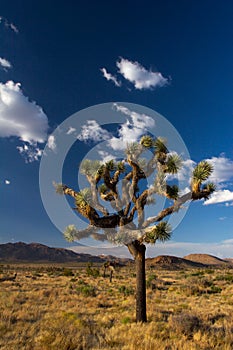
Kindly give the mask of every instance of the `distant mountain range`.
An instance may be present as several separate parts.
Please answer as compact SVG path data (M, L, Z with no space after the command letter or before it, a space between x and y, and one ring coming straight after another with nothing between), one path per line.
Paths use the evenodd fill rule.
M22 242L13 243L0 244L0 262L42 262L54 262L58 263L73 262L77 262L86 263L84 262L103 263L106 261L117 261L123 265L131 261L131 259L125 258L120 258L110 255L101 255L97 256L83 253L77 253L71 250L62 248L52 248L42 244L34 243L27 244ZM160 268L177 269L211 267L226 267L233 268L233 259L226 259L224 260L214 256L206 254L190 254L183 258L166 255L161 255L154 258L147 258L146 261L147 266Z
M62 248L52 248L42 244L36 243L32 243L28 244L21 242L14 243L0 244L0 262L55 262L59 263L70 262L85 262L102 263L106 261L117 260L122 260L122 263L127 261L130 259L119 259L112 256L94 256L90 254L76 253L71 250Z
M211 267L222 268L226 267L233 268L233 259L228 259L224 260L214 256L206 254L191 254L182 258L173 256L163 255L154 258L150 258L146 260L147 265L152 267L156 267L174 269L197 268L204 268Z

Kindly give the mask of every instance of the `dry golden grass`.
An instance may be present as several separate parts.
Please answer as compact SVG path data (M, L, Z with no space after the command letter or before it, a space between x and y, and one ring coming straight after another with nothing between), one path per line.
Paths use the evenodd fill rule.
M99 267L100 275L96 277L92 276L85 267L74 266L70 269L65 269L61 266L23 265L1 266L1 272L3 276L17 274L16 280L1 282L0 287L0 350L75 350L97 349L150 350L187 350L208 349L231 350L233 346L233 271L215 270L163 271L147 270L147 282L148 324L135 324L135 278L133 265L115 271L112 283L102 276L103 272Z

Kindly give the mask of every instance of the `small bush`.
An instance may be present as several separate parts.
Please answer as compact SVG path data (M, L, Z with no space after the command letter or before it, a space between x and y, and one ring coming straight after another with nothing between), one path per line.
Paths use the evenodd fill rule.
M221 293L222 289L219 287L215 285L212 285L210 289L208 290L208 294L212 294Z
M173 331L177 332L178 334L182 334L188 337L192 337L193 333L197 331L202 327L202 323L200 319L197 316L188 314L181 314L177 315L170 316L169 323Z
M81 294L86 297L95 297L96 295L96 291L95 287L92 286L87 284L83 284L76 288L77 293L80 294Z
M74 274L72 270L68 268L64 268L62 274L64 276L69 277L74 276Z
M122 324L126 324L130 323L131 320L130 317L124 317L121 321Z
M197 271L192 273L191 276L204 276L205 272L201 270L199 270Z
M131 287L127 287L123 285L121 286L120 286L118 290L119 290L120 293L124 294L124 296L126 296L133 295L134 293L134 289L130 286Z
M93 268L93 263L88 263L88 265L86 269L86 272L88 276L90 276L95 277L95 278L100 276L100 272L98 268Z
M154 274L152 274L148 276L146 283L147 288L152 288L152 290L155 286L155 282L157 278L158 277Z
M233 281L233 274L228 273L225 275L220 275L216 276L215 280L218 281L226 281L232 283Z

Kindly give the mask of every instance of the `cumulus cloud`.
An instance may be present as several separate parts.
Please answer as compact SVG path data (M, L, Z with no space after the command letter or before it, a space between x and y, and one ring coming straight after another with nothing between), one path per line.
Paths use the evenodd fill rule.
M1 67L5 70L10 69L8 68L12 68L12 66L10 62L4 58L0 57L0 67Z
M105 68L101 68L100 70L103 74L104 78L105 78L109 81L112 81L115 85L115 86L119 87L121 86L121 82L117 80L117 78L113 75L110 73L109 74Z
M56 147L56 142L55 137L54 135L50 135L48 138L47 144L49 149L50 148L52 151L55 151Z
M168 82L168 79L164 78L160 72L153 72L152 70L148 70L142 66L142 65L137 62L133 62L129 60L122 58L116 63L116 64L119 70L119 73L127 80L133 84L135 88L140 90L145 89L152 89L152 88L165 86Z
M23 145L21 146L17 146L17 148L19 152L25 160L26 163L31 163L35 161L39 161L43 153L43 150L38 147L37 144L33 144L23 143Z
M135 142L144 134L148 132L155 124L154 119L144 114L140 114L134 111L130 110L124 106L114 103L112 108L115 108L117 112L123 113L125 115L129 117L126 122L121 125L118 132L118 137L112 137L108 142L110 147L115 150L123 150L126 148L128 143Z
M218 190L213 193L209 199L204 202L204 205L214 204L218 203L229 202L233 202L233 192L229 190L225 189L223 190Z
M14 83L13 81L9 81L4 84L0 82L0 137L18 137L22 142L22 146L18 146L17 148L19 152L24 158L26 162L31 162L40 158L42 154L42 151L38 145L38 143L43 143L47 141L48 123L48 119L42 108L33 101L31 101L23 94L20 83Z
M1 23L7 28L9 28L17 34L18 32L19 34L19 31L17 27L11 22L10 22L5 18L1 16L0 17L0 23Z
M23 141L30 143L40 142L41 143L45 142L47 138L48 121L47 117L40 106L39 106L34 102L29 100L22 92L20 83L14 83L13 81L9 81L4 84L0 82L0 137L8 137L12 136L19 137Z
M219 184L220 183L228 181L232 179L233 179L233 161L223 155L219 156L221 157L213 157L206 160L213 166L214 170L212 174L211 175L210 180L214 182Z
M101 151L98 151L98 153L100 156L103 163L109 162L109 161L117 159L116 158L116 157L108 152L103 150L99 150Z
M104 129L94 120L89 120L88 119L87 124L83 125L81 129L81 132L77 137L78 140L86 142L90 141L94 141L95 142L108 140L111 136L111 135L108 131Z

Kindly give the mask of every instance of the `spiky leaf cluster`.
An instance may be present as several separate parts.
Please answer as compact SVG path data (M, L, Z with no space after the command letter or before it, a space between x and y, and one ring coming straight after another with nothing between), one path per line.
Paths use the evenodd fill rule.
M76 233L77 235L77 230L75 226L76 225L71 225L67 226L63 234L65 239L69 242L73 242L75 239Z
M213 166L209 163L206 161L202 161L194 168L193 173L193 180L201 183L207 180L208 178L211 174L213 170Z
M60 183L53 182L53 186L55 187L55 190L57 194L62 195L64 194L64 185Z
M172 230L170 225L165 221L163 221L154 226L147 232L145 237L144 240L146 243L150 243L154 244L157 240L163 242L164 242L170 239Z
M140 140L140 143L143 147L148 148L148 149L153 147L154 145L154 143L152 137L148 135L143 136Z
M166 165L165 172L171 174L176 174L180 169L182 165L182 161L179 155L175 153L173 154L169 154L167 158L166 159Z
M81 164L80 169L81 174L92 176L95 176L98 172L100 170L101 166L100 162L98 160L94 160L84 159Z
M179 190L178 186L176 185L171 185L173 186L167 185L166 188L167 197L171 199L177 200L176 199L178 198Z

